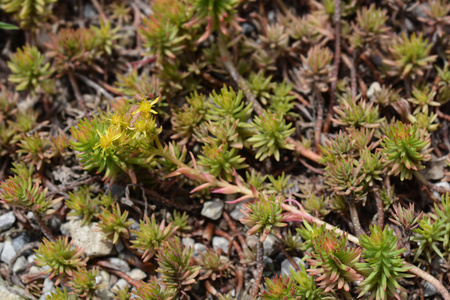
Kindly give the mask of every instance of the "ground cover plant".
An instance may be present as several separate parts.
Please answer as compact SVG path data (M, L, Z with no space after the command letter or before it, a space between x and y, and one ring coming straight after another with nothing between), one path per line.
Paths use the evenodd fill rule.
M443 0L414 1L312 0L67 0L0 0L0 255L1 295L29 299L310 299L450 299L450 179L449 175L450 67L450 3Z

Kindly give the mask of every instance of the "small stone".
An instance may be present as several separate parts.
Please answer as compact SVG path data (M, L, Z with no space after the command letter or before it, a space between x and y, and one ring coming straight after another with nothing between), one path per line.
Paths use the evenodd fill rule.
M84 10L83 12L84 18L89 19L89 18L93 18L97 17L97 13L95 9L94 10L94 6L89 3L86 3L84 6Z
M381 91L381 85L377 82L373 82L368 89L366 94L369 99L374 98L376 93L380 91Z
M228 253L229 243L230 243L229 240L223 237L218 237L216 236L212 238L212 245L214 250L217 251L220 249L224 250L223 251L223 253L227 254Z
M438 187L442 187L446 189L449 189L450 191L450 185L449 183L444 181L445 182L439 182L435 184ZM433 194L439 199L441 199L441 195L438 192L434 191Z
M182 242L187 248L189 247L193 248L195 243L195 240L191 238L187 237L186 238L182 238Z
M119 279L113 287L112 290L119 289L117 288L123 289L127 286L130 286L127 281L121 278L122 279Z
M200 256L201 253L205 253L207 248L203 243L196 243L194 244L194 248L193 255L196 256Z
M16 251L15 251L13 246L11 240L6 240L4 244L4 247L1 255L0 260L6 263L7 264L9 264L14 256L16 255Z
M5 300L24 300L25 298L19 296L11 292L4 286L0 284L0 299Z
M96 291L96 296L100 298L102 300L110 300L115 299L115 294L111 291L108 289L101 289Z
M4 247L4 243L2 241L0 244L0 257L1 255L2 252Z
M72 238L74 245L84 248L84 254L91 258L92 258L110 255L114 249L113 244L105 238L103 234L100 230L96 222L93 222L86 226L81 226L81 221L72 221L68 223L62 225L67 227L65 229L69 234Z
M13 247L16 252L18 251L30 242L31 240L30 236L26 233L22 233L20 234L12 240L12 243ZM31 249L28 254L25 255L28 255L32 254L32 253Z
M12 269L14 273L17 273L21 271L25 270L28 265L28 261L27 260L24 256L20 256L15 262Z
M201 214L201 215L213 220L217 220L221 217L224 206L224 202L222 200L216 199L216 200L205 202L202 209Z
M118 253L122 252L125 248L123 242L120 240L122 239L118 239L117 243L115 244L115 248L117 252Z
M290 275L291 273L291 268L295 270L294 266L291 263L288 259L286 259L282 262L281 267L281 275ZM303 263L300 258L296 257L292 257L293 259L298 265L303 264Z
M264 252L265 255L270 256L274 255L276 252L277 248L277 244L278 242L276 236L272 234L269 234L263 244Z
M126 261L119 258L112 257L114 258L109 258L108 261L117 269L124 272L128 272L131 270L127 262Z
M27 257L27 262L31 264L32 263L34 263L34 259L36 258L36 254L34 253L30 255Z
M147 276L147 274L141 270L136 268L127 273L132 278L136 280L142 280L146 278Z
M43 293L49 293L55 289L54 283L53 280L46 277L43 284L43 288L42 289Z
M256 235L250 235L252 236L247 236L246 239L246 243L250 249L255 249L256 246L258 242L258 237L254 236Z
M16 218L14 212L12 211L9 212L4 214L3 213L0 217L0 232L7 230L12 227L15 222Z
M425 282L423 286L424 292L424 297L430 297L436 294L437 292L436 288L431 284L429 282Z
M244 207L242 203L239 203L233 210L230 214L231 218L237 221L238 221L244 217L244 215L241 211L241 209L244 209Z
M112 184L109 190L110 191L112 196L114 196L118 199L125 196L125 190L126 190L123 186L115 184Z
M29 273L32 274L38 274L42 272L42 269L39 267L35 266L31 266L29 270Z

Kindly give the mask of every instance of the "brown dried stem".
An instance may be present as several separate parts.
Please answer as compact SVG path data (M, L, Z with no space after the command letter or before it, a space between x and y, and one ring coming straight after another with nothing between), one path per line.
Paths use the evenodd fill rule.
M378 220L377 225L381 228L385 227L384 226L384 217L385 215L384 210L384 206L381 198L379 193L379 189L380 188L376 187L372 189L372 193L375 199L377 208Z
M257 247L257 255L256 260L257 266L255 278L255 283L253 287L252 294L252 299L256 299L257 297L261 282L263 275L263 253L264 255L263 242L259 239L258 238Z

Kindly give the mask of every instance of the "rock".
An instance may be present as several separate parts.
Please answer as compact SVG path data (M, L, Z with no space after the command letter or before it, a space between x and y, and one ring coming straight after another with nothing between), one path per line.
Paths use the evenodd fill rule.
M381 85L377 82L373 82L368 89L366 94L369 99L370 97L370 99L375 97L375 93L381 91Z
M425 282L423 286L424 292L424 297L430 297L436 294L437 292L436 288L431 284L429 282Z
M92 222L87 226L81 226L81 221L77 220L66 223L61 226L72 238L74 245L84 248L84 253L90 258L92 258L110 255L114 249L113 244L104 237L103 234L98 227L96 222Z
M201 214L201 215L213 220L217 220L221 217L224 206L224 202L222 200L216 199L216 200L205 202L202 209Z
M12 211L9 212L4 214L3 213L0 217L0 232L7 230L12 227L15 222L16 218L14 212Z
M25 270L28 265L28 261L27 260L24 256L20 256L16 261L14 264L12 269L14 273L17 273L21 271Z
M119 258L112 257L114 258L109 258L108 261L117 269L124 272L128 272L131 270L127 262L126 261Z
M2 252L4 247L4 243L2 241L0 244L0 257L1 255Z
M212 245L214 250L217 251L220 249L224 250L223 251L223 253L227 254L228 252L229 244L229 240L223 237L218 237L216 236L212 238Z
M142 280L146 278L147 276L147 274L141 270L136 268L127 273L132 278L136 280Z
M233 210L230 214L231 218L237 221L238 221L244 217L244 215L241 211L241 209L245 209L244 208L243 204L239 203Z
M121 278L122 279L119 279L113 287L112 290L118 289L119 288L123 289L127 286L130 286L127 281Z
M34 259L36 258L36 254L34 253L30 255L27 257L27 262L31 264L32 263L34 263Z
M117 243L115 244L115 248L117 252L118 253L122 252L125 248L122 241L120 240L122 239L118 239Z
M110 300L115 299L115 294L111 291L108 289L101 289L96 291L96 296L98 297L102 300Z
M22 233L20 234L12 240L12 244L15 251L17 252L31 241L31 240L30 236L26 233ZM31 255L32 253L31 249L26 255Z
M11 240L6 240L4 244L4 246L0 259L1 261L7 263L5 264L9 264L12 259L16 254L16 251L15 251L13 246Z
M439 182L435 184L436 186L441 187L448 189L450 189L450 185L449 183L444 181L445 182ZM441 199L441 195L438 192L434 191L433 194L437 197L435 198Z
M263 244L264 252L265 255L270 256L271 256L275 254L278 248L277 246L278 242L276 236L272 234L269 234Z
M39 299L41 300L45 300L46 297L51 294L51 293L55 288L53 281L47 277L44 281L42 290L43 294L42 295Z
M110 187L109 191L110 191L112 196L116 196L117 199L119 199L125 196L125 188L122 186L116 184L112 184Z
M194 248L193 255L196 256L200 256L201 253L205 253L207 248L203 243L196 243L194 244Z
M195 242L195 240L191 238L187 237L186 238L182 238L182 242L188 249L188 247L192 247L193 249Z
M290 268L291 270L291 268L295 270L295 269L288 259L285 259L281 264L281 275L290 275L291 273ZM303 263L300 258L296 257L292 257L294 261L298 264L303 264Z
M94 7L90 3L86 3L84 6L84 10L83 12L84 18L89 19L89 18L93 18L97 17L97 13Z
M429 163L427 164L428 166L424 171L424 175L428 180L432 180L435 181L440 180L445 176L446 160L439 158L433 157Z
M5 300L24 300L25 298L19 296L11 292L2 284L0 284L0 299Z
M246 239L246 243L250 249L256 249L256 246L258 242L258 237L254 236L256 235L250 235L252 236L247 236Z

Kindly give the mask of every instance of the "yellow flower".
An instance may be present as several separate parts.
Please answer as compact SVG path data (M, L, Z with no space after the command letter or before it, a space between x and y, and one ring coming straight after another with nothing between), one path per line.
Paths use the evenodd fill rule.
M98 129L97 132L100 137L100 139L96 146L92 149L102 148L102 156L103 158L106 149L110 148L113 144L114 141L120 138L122 133L118 131L118 129L113 127L109 127L103 136Z
M157 114L157 113L154 109L153 111L153 106L158 102L159 98L158 96L156 99L150 102L149 100L144 100L139 103L139 108L132 114L142 113L145 117L149 117L151 113L152 114Z

